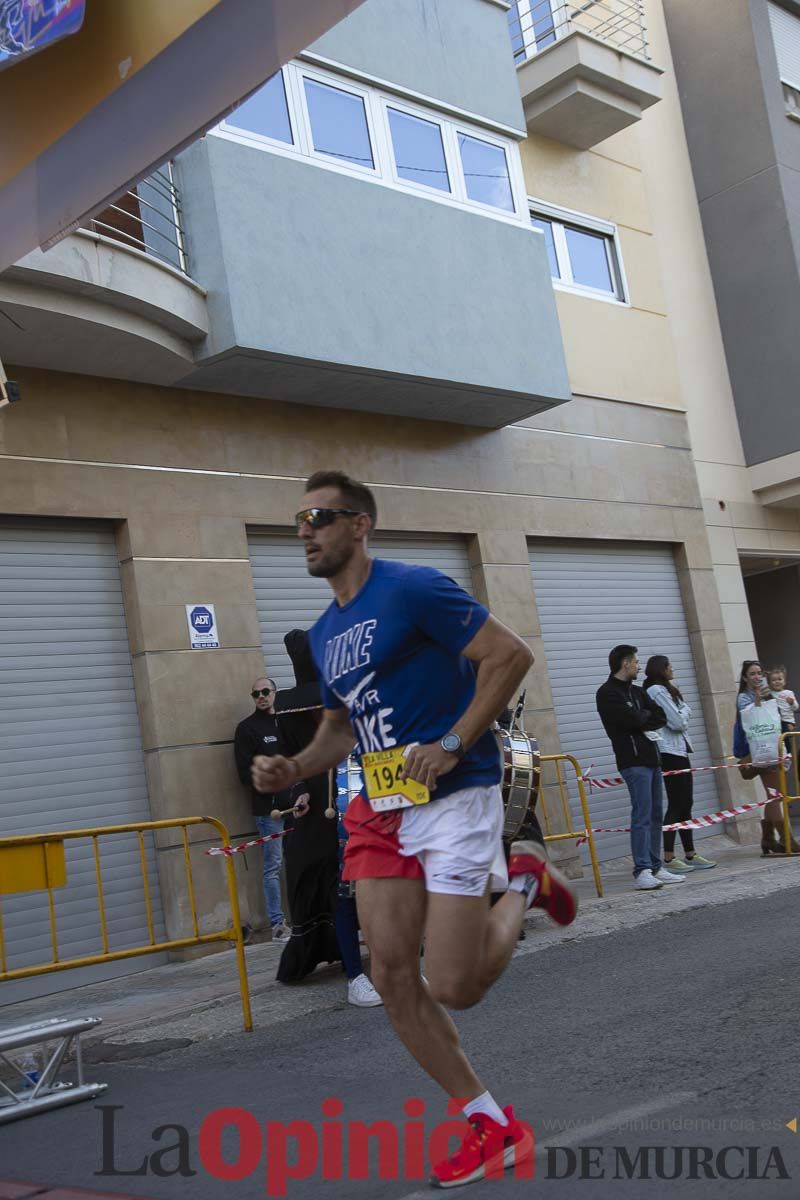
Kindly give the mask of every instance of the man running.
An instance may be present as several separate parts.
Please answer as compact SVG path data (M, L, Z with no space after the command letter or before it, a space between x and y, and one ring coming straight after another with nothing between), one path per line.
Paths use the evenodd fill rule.
M424 1070L453 1098L462 1099L470 1130L457 1154L434 1167L432 1185L445 1187L468 1183L522 1162L534 1152L530 1130L508 1106L503 1111L470 1066L445 1007L464 1009L477 1003L509 963L527 908L540 906L560 925L572 922L578 906L572 887L534 842L513 843L507 872L502 847L501 759L491 724L509 702L534 660L526 644L451 580L435 569L370 558L367 540L376 523L376 504L370 489L339 472L322 471L308 479L302 508L295 518L311 576L328 578L335 599L310 632L312 651L321 681L325 716L312 743L296 757L257 758L253 765L254 787L271 792L336 765L357 745L373 801L364 795L351 802L345 821L349 833L343 878L355 880L359 915L370 952L373 980L399 1037ZM387 779L389 792L407 785L431 800L387 813L380 806ZM424 936L427 988L420 976L419 951ZM508 887L505 896L490 910L489 893Z

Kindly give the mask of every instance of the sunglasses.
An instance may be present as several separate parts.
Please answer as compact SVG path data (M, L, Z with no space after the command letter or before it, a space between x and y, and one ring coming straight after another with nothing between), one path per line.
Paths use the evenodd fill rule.
M252 699L256 700L260 697L267 698L275 692L275 689L271 688L264 689L256 689L251 692Z
M333 523L338 515L365 515L359 511L342 508L318 508L314 507L299 511L295 516L295 521L298 531L306 523L313 529L320 529Z

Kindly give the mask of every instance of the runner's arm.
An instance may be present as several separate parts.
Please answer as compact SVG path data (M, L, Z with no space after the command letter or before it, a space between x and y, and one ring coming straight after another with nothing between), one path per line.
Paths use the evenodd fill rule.
M462 652L477 668L475 693L468 707L449 732L459 734L465 752L481 737L507 705L533 663L535 657L523 640L490 615ZM451 771L459 761L459 757L444 750L439 741L425 745L416 746L407 751L404 778L411 778L434 791L438 777Z
M253 786L257 791L268 793L286 788L300 779L308 779L333 767L347 758L355 743L355 739L346 708L324 709L322 721L311 743L297 755L289 758L282 756L259 756L253 761L252 774Z
M475 694L471 703L450 731L460 735L465 751L489 728L513 697L534 662L534 654L521 638L495 618L490 615L462 653L477 666Z

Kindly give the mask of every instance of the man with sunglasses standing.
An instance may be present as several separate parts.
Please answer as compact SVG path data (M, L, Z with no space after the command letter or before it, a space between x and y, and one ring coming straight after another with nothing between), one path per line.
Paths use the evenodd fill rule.
M275 794L258 791L252 786L251 771L252 763L257 756L284 755L289 751L274 712L276 689L274 681L266 677L261 677L252 684L251 696L256 706L252 714L239 723L235 731L234 750L238 774L243 783L251 786L252 808L259 836L283 832L285 822L270 818L270 812L276 805ZM263 883L267 913L272 931L272 941L287 942L291 936L282 909L280 875L282 860L282 843L279 837L263 844Z
M432 1184L446 1188L496 1174L533 1157L533 1133L508 1107L503 1111L471 1068L445 1005L459 1010L476 1004L503 972L515 947L526 910L536 904L561 925L573 921L578 906L571 886L533 842L514 842L507 871L502 844L503 815L499 748L489 727L516 693L534 658L525 643L450 579L434 569L370 558L367 541L377 521L371 489L339 472L324 471L310 477L296 522L311 576L327 578L335 599L309 633L321 685L325 714L313 742L295 757L256 757L253 766L254 788L268 792L341 763L356 743L368 793L352 800L345 816L348 837L343 878L356 881L356 900L371 958L373 982L405 1047L449 1096L462 1102L469 1130L457 1155L433 1166ZM489 892L508 887L505 896L490 910ZM419 949L424 936L426 984L420 976Z

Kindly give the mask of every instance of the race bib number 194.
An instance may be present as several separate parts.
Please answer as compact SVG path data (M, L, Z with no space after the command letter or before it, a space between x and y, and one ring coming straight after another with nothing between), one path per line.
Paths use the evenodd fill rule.
M387 750L364 754L361 758L365 785L371 808L376 812L389 811L424 804L430 802L430 794L427 787L411 779L404 780L401 778L405 763L404 752L407 747L399 746Z

